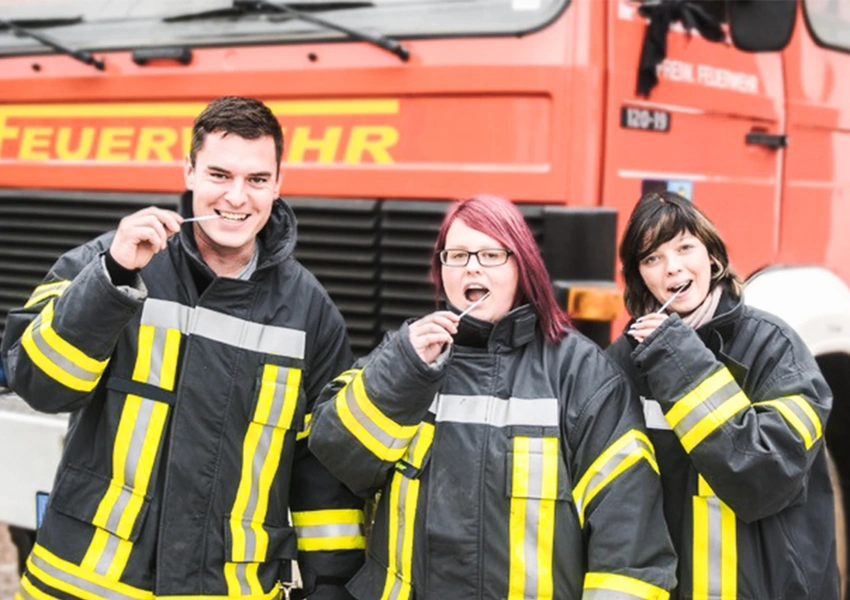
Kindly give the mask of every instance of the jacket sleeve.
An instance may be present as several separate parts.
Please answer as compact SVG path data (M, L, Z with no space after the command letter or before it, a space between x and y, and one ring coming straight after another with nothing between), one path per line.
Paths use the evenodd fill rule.
M810 467L823 446L822 433L832 402L831 394L812 356L791 329L761 320L754 331L748 331L754 363L746 366L758 381L745 392L728 367L718 360L691 328L675 316L667 320L634 351L633 358L695 467L717 496L730 506L738 517L749 522L775 514L793 503L804 492Z
M305 368L304 390L307 397L307 411L303 430L297 434L296 451L291 483L290 502L292 521L298 540L298 562L306 596L320 600L342 600L351 598L344 586L363 564L365 544L363 500L356 496L321 464L308 448L308 440L312 430L312 417L318 406L320 392L330 379L351 364L352 357L343 319L336 308L328 300L316 303L325 307L319 321L315 343L311 345Z
M101 238L61 256L23 306L9 312L2 344L2 356L6 366L9 386L34 408L44 412L73 411L85 405L92 397L106 369L121 332L137 313L142 304L141 294L132 295L125 293L113 285L103 264L101 254L108 246L108 237Z
M389 472L404 455L440 386L448 357L448 349L433 366L425 364L416 353L409 341L408 329L406 324L396 333L391 335L364 360L332 382L323 394L330 398L317 410L310 439L310 447L319 459L356 493L365 496L384 484Z
M644 430L638 400L624 375L600 355L593 363L606 363L605 368L594 368L593 364L582 365L580 378L587 393L579 392L578 397L588 397L574 416L568 413L565 445L571 453L570 470L574 475L572 497L587 546L587 572L584 584L584 597L624 597L648 600L668 600L669 590L676 586L676 558L668 533L662 509L662 492L654 449Z

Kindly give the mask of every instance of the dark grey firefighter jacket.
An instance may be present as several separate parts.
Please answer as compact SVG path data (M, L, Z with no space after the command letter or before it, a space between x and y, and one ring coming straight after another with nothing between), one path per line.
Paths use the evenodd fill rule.
M292 256L296 235L295 216L283 201L276 201L269 224L261 231L258 267L249 280L214 277L200 258L188 223L140 273L146 292L134 296L112 284L101 260L114 234L106 235L61 257L24 307L10 312L2 348L11 387L35 408L47 412L74 411L54 489L20 588L24 597L143 599L176 596L269 598L277 594L276 582L290 578L290 559L298 558L305 580L320 583L315 599L347 597L342 586L363 563L362 503L318 463L306 446L307 425L321 388L352 361L341 316L317 281ZM210 283L201 294L195 287L192 268L206 273Z
M663 520L660 488L653 449L643 430L638 404L625 377L594 344L573 331L557 347L544 341L529 307L520 307L497 322L483 348L454 346L435 365L427 366L411 348L407 324L327 388L334 400L319 407L309 443L317 457L359 494L382 490L365 566L348 587L361 600L553 598L558 599L665 599L674 582L675 560Z
M777 317L748 306L724 292L714 318L695 332L676 316L670 317L639 346L632 338L621 337L608 350L622 364L642 393L647 427L657 450L664 492L664 511L679 558L679 587L675 598L699 600L834 600L838 598L833 503L822 434L832 402L832 395L809 351L794 331Z

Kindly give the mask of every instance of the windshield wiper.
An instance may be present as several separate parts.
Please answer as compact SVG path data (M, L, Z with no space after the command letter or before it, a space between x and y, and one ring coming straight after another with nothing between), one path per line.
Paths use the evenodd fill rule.
M213 18L237 17L254 12L261 12L265 10L282 13L296 19L308 22L329 29L341 32L352 39L364 41L394 54L404 61L409 60L409 51L397 41L388 37L351 29L307 12L293 8L286 4L276 4L267 0L232 0L232 7L217 9L191 14L168 17L162 20L169 22L177 22ZM349 7L371 6L371 3L345 3ZM336 7L341 3L332 3ZM316 5L325 8L325 5Z
M5 28L9 29L17 35L31 38L53 49L58 52L69 56L86 64L93 66L97 69L102 71L106 68L103 61L94 57L91 53L83 50L75 50L50 37L43 33L37 32L19 25L15 22L0 19L0 28ZM82 19L70 19L68 23L62 22L62 24L73 24L82 22Z

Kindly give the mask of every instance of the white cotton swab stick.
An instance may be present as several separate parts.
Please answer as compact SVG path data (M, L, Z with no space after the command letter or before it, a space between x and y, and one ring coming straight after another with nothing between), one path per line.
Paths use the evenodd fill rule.
M459 318L462 318L475 308L490 296L491 292L487 291L483 296L474 302L466 309L460 313Z
M665 310L675 299L689 284L685 284L677 289L675 293L664 303L656 313L657 314L662 314Z
M203 221L222 218L218 214L213 214L209 215L200 216L196 217L187 218L182 222L190 222Z

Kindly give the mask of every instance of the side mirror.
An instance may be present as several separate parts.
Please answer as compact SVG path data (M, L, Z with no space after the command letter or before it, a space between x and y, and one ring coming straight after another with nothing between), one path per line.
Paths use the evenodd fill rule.
M727 14L732 42L737 49L752 52L779 51L786 47L793 33L796 20L797 0L727 0Z

